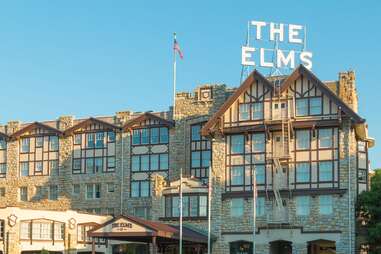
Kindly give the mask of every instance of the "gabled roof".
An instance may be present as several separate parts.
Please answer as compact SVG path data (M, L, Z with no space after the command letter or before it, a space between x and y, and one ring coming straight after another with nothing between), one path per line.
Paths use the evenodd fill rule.
M22 128L11 135L11 139L16 139L26 132L39 128L45 129L57 135L62 135L63 133L63 132L57 129L47 125L40 122L35 122L33 123L28 125Z
M179 234L180 232L178 227L167 224L161 222L146 220L132 216L128 215L120 215L88 231L88 235L94 237L114 238L117 237L122 238L125 240L133 239L136 237L147 237L158 236L164 238L179 239ZM203 243L207 242L207 236L193 229L183 226L183 240L189 241ZM133 223L147 230L144 231L140 230L138 231L134 231L133 227L128 228L128 230L117 231L113 231L109 232L100 230L103 228L107 229L108 224L109 226L118 221L124 221L123 224L128 223Z
M203 135L207 135L208 131L207 130L211 128L215 124L217 123L219 119L232 104L238 99L240 95L246 91L253 83L256 80L260 80L265 85L272 90L273 88L273 84L268 80L260 73L256 70L254 70L246 79L241 85L228 99L221 107L212 117L203 127L201 131L202 136Z
M96 118L91 117L71 127L64 131L65 135L70 135L77 129L85 127L91 124L98 124L102 125L106 127L106 129L113 130L117 130L121 129L117 126L113 124L101 120Z
M174 122L163 118L149 112L146 112L141 115L137 117L132 119L126 123L123 127L124 130L132 128L134 125L146 120L149 119L157 120L158 121L164 125L169 127L173 127L174 126Z
M293 84L299 77L303 75L304 76L308 79L313 82L313 84L317 86L323 94L324 94L329 98L336 104L337 104L346 115L353 118L353 120L357 123L364 123L365 119L362 118L355 112L341 99L334 93L321 81L309 70L305 67L305 66L301 65L299 67L295 69L291 75L284 81L281 87L281 92L283 92L287 90L291 84Z

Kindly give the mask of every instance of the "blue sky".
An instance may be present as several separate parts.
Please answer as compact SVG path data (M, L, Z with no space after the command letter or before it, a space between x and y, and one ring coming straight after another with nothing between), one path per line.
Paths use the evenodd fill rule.
M360 113L369 123L370 135L381 141L381 122L378 113L381 90L379 83L381 51L381 33L379 28L381 5L380 1L294 1L155 1L99 1L95 0L35 1L21 0L0 2L0 123L4 124L11 120L29 121L54 119L61 115L74 115L78 117L113 114L117 111L128 110L139 111L167 109L171 101L172 63L172 33L176 31L186 59L178 64L178 90L191 91L196 85L204 83L225 83L231 86L237 86L240 78L241 46L244 42L247 20L258 20L302 24L308 25L308 49L313 52L314 72L323 80L337 79L338 72L352 69L356 71L357 85L360 102ZM370 153L373 167L381 167L381 149L377 145Z

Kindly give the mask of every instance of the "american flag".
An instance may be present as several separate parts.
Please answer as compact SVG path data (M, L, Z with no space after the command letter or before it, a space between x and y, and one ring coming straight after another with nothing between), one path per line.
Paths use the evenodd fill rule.
M174 48L173 46L174 51L178 53L181 59L183 59L183 54L180 48L179 44L178 44L176 39L174 39Z

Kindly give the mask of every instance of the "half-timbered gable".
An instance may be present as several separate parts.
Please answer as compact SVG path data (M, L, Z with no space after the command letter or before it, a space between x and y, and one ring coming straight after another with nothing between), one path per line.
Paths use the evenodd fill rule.
M59 138L62 134L62 132L55 128L45 124L36 122L23 127L12 135L11 139L19 142L19 170L20 176L25 176L58 175L59 145Z
M150 178L153 173L158 173L168 180L169 172L169 128L173 127L173 122L150 113L147 112L129 121L124 127L124 129L131 132L131 142L130 146L131 160L131 178L130 189L131 197L146 197L150 196Z
M0 133L0 178L2 178L6 177L7 171L7 142L9 138L7 135L1 132Z
M119 127L110 123L94 118L90 118L77 124L65 131L65 136L72 136L73 142L72 170L73 174L82 174L89 173L89 174L114 172L116 165L115 159L116 151L116 134L119 130Z
M346 104L325 84L321 81L310 71L301 65L284 81L280 89L283 96L289 98L292 102L293 107L290 110L289 115L297 120L302 119L328 120L333 119L339 119L346 116L352 119L356 123L361 123L365 121L352 109Z

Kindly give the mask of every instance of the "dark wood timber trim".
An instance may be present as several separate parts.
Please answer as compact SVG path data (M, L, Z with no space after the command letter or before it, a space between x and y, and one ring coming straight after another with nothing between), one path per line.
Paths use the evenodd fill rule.
M320 89L323 94L324 94L341 108L341 110L349 116L353 118L353 120L357 123L364 123L365 119L362 118L355 112L344 102L334 93L308 69L302 65L298 65L300 66L289 76L287 78L283 83L281 87L281 93L282 93L288 89L290 85L294 83L300 76L303 76L310 80L315 85Z
M7 142L10 138L7 134L1 132L0 133L0 138L4 138Z
M102 120L95 118L91 117L87 119L67 129L64 133L64 135L68 136L73 134L75 130L86 126L92 124L98 124L102 125L106 127L106 130L110 130L117 131L121 129L119 127L115 125Z
M33 122L35 123L30 124L23 128L22 128L14 133L10 136L11 140L15 140L21 136L26 132L39 128L45 129L59 136L63 136L63 132L57 129L42 123L38 122ZM45 135L49 135L48 133Z
M201 130L201 134L206 137L209 133L211 128L218 122L220 118L231 105L238 99L240 95L244 92L257 80L259 80L272 90L274 88L273 87L272 83L268 80L260 73L256 70L254 70L241 85L228 99L221 107L213 116L204 126Z
M132 128L133 126L134 125L148 119L151 119L159 121L162 125L169 127L173 127L175 125L173 121L168 120L155 115L149 112L145 112L145 113L129 121L123 126L123 130L128 130Z
M295 196L301 196L306 195L313 196L334 194L341 195L345 194L348 191L345 189L318 189L314 188L316 189L295 189L291 191L289 190L280 190L280 193L282 197L289 197L290 195ZM251 198L253 195L252 191L237 191L235 192L227 192L222 194L222 200L228 199L231 198ZM273 196L273 195L272 191L268 191L260 190L258 192L258 196L260 197L265 196L269 196L267 195Z

